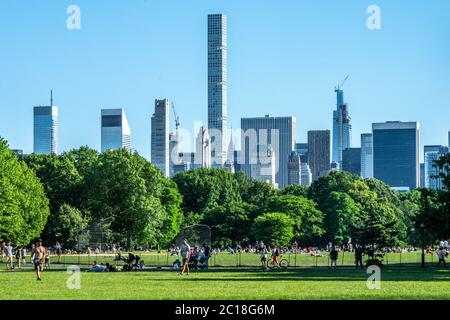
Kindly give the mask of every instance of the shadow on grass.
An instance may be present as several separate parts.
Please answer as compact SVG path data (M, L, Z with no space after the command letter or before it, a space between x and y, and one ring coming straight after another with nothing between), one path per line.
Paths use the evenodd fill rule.
M218 270L211 269L207 271L193 272L188 277L187 275L179 276L180 280L187 281L213 282L220 281L235 281L239 282L248 281L254 281L258 282L263 281L366 281L369 276L365 270L359 270L349 269L345 270L317 269L295 270L284 270L265 272L259 269L247 270L224 269ZM450 288L450 269L432 269L410 268L406 269L392 268L382 268L381 275L383 281L413 281L434 282L449 281ZM173 281L177 279L173 277L165 277L156 279L163 280ZM153 270L147 272L158 273L164 272L161 270ZM220 273L229 273L221 276ZM156 280L153 278L146 280Z

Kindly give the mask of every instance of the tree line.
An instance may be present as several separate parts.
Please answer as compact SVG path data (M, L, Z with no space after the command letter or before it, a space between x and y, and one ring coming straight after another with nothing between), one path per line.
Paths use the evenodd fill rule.
M395 191L376 179L366 179L344 172L335 172L314 182L310 187L292 185L280 190L274 189L270 184L249 178L241 172L235 174L223 169L198 169L179 173L169 180L157 168L137 153L124 150L114 150L103 153L84 147L58 155L28 155L19 160L9 149L7 142L0 138L0 240L26 245L37 237L42 237L46 243L59 242L70 249L76 246L85 230L95 225L99 226L108 243L119 243L129 248L139 245L168 247L183 227L198 224L211 226L212 246L246 245L262 240L266 243L275 242L282 246L289 245L294 241L304 246L324 246L330 242L336 245L344 245L351 239L352 243L369 246L383 247L409 245L424 247L450 237L450 192L419 189L403 194ZM436 162L445 172L449 172L450 160L449 155ZM441 174L444 184L450 189L449 174Z

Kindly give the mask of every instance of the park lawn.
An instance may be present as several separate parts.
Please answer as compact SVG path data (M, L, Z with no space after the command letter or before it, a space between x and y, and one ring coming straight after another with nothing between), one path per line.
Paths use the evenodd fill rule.
M0 300L34 299L38 300L59 299L69 300L98 299L137 300L156 300L199 299L216 300L225 299L253 300L280 299L284 300L323 299L443 299L450 300L450 269L422 268L382 268L381 290L369 290L366 285L367 277L365 270L343 269L331 270L327 268L299 269L265 272L259 269L235 270L218 268L207 271L194 272L189 275L180 276L173 270L158 270L139 272L93 273L81 272L81 290L70 290L65 286L69 275L64 270L56 270L46 271L41 282L36 281L32 270L5 272L0 272Z

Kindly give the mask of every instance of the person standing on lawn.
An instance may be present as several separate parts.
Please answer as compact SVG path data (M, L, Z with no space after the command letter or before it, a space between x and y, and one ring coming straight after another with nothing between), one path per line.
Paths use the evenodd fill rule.
M42 281L41 274L43 270L43 264L45 260L45 256L46 250L42 245L42 241L43 240L39 239L36 244L36 245L33 250L32 257L32 259L37 277L37 281Z
M355 249L355 261L356 267L357 269L360 264L361 268L364 268L362 260L364 252L363 248L361 246L357 245Z
M447 253L446 249L444 247L440 247L438 251L437 250L438 260L439 258L438 265L438 269L441 265L442 262L445 269L446 267L446 262L445 260Z
M189 268L189 264L188 266L191 248L189 244L188 243L187 239L184 239L180 249L180 253L182 257L183 263L183 265L181 273L178 274L182 275L187 269L187 274L188 276L190 271Z
M333 246L330 252L331 268L335 268L337 267L338 253L337 249Z
M5 249L6 257L6 267L8 270L8 265L10 270L14 269L13 268L13 248L10 242L6 245Z

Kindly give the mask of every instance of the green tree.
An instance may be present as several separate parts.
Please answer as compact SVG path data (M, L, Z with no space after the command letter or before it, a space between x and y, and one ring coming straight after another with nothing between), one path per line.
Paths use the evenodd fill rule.
M252 221L248 213L247 204L240 202L232 202L221 206L218 206L205 212L205 215L202 223L210 226L211 228L212 240L213 244L220 245L231 245L238 242L247 242L251 236L250 231Z
M17 160L16 156L9 150L7 142L0 137L0 240L5 241L10 241L16 244L27 245L35 238L40 235L46 223L49 213L49 202L45 194L43 186L33 172L22 162Z
M182 208L185 213L196 213L201 214L218 206L233 202L242 202L239 192L239 187L237 182L234 178L233 173L223 169L202 168L179 173L172 178L177 185L180 193L183 197L183 201Z
M301 196L307 198L308 196L308 187L301 185L295 184L291 184L293 185L288 185L288 186L281 190L280 194L283 195L288 195Z
M111 218L111 229L116 240L122 242L126 242L128 249L137 244L145 244L156 245L159 240L166 244L171 236L178 233L180 219L177 207L180 200L174 185L170 184L157 168L136 153L131 153L124 149L105 152L99 156L98 164L89 174L86 181L90 191L90 208L101 218Z
M269 202L265 212L279 212L287 214L294 222L294 238L305 244L315 243L321 237L324 232L322 227L323 219L323 213L317 209L317 204L313 201L300 196L284 195L286 196L275 196L269 199Z
M333 191L327 199L324 205L325 210L324 211L325 216L324 220L324 224L326 227L326 231L323 237L323 243L333 242L333 244L344 245L351 236L350 231L351 226L355 224L356 220L360 213L360 209L349 195L341 192L335 192Z
M57 214L53 220L49 220L46 228L52 231L51 235L52 239L52 243L58 241L64 246L70 248L74 248L78 241L78 237L82 232L88 225L88 220L84 216L78 209L71 206L67 204L63 204L60 208Z
M281 213L265 213L255 219L251 230L254 236L258 241L262 241L267 244L275 243L282 246L286 246L291 244L294 234L294 221L289 215Z

